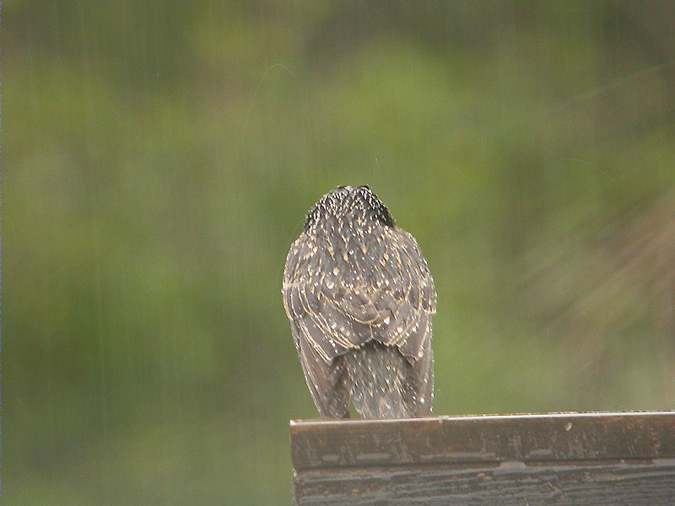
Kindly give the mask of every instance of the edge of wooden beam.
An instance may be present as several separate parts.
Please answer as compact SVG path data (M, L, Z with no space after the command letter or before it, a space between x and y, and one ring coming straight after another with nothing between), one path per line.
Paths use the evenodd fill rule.
M458 416L389 420L294 420L290 422L291 445L293 466L297 470L349 467L435 464L496 463L511 461L535 462L586 460L607 460L675 458L675 412L599 412L595 413L568 413Z

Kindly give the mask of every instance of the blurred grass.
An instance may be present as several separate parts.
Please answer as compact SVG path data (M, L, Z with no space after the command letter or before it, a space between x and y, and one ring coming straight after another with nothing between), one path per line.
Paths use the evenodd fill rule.
M438 414L590 409L667 409L675 406L675 326L671 303L675 285L672 220L675 179L675 39L667 21L675 14L668 2L571 2L343 3L229 2L117 2L110 5L13 1L5 4L4 199L4 497L15 505L168 504L288 504L291 494L287 420L314 417L280 301L281 274L287 247L301 230L304 213L321 194L339 184L370 184L388 205L400 225L415 234L431 264L440 297L435 327Z

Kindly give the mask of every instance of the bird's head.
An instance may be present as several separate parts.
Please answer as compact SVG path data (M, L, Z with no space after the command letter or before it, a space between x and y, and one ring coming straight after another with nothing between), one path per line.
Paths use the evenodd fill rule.
M362 186L340 186L324 195L309 211L305 224L305 231L310 231L323 223L337 219L341 221L348 221L366 227L371 220L388 227L394 227L395 223L388 209L372 190L367 185Z

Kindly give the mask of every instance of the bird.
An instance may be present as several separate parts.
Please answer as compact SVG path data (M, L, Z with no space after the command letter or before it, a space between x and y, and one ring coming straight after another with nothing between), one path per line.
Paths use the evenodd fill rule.
M427 262L413 236L396 225L387 207L368 186L340 186L322 196L308 212L303 230L290 247L285 263L282 286L282 299L306 382L320 417L336 419L350 418L350 404L363 419L409 418L429 416L432 410L434 387L432 336L432 317L436 313L437 297L434 281Z

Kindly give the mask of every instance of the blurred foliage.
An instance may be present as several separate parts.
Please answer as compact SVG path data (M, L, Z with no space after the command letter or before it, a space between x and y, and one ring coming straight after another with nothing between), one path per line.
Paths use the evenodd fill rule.
M320 195L338 184L370 184L422 246L437 281L439 308L435 323L437 414L562 410L664 409L675 407L675 245L675 39L673 2L583 1L390 2L172 1L60 2L14 0L4 3L4 203L3 494L11 505L288 504L292 495L287 420L316 416L299 367L280 300L281 273L288 246L301 230L304 213Z

